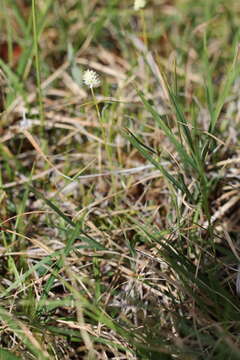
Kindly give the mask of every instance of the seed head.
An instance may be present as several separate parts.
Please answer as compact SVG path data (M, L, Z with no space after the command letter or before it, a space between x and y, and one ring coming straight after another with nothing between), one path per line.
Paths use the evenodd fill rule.
M145 7L146 5L146 0L135 0L134 5L134 10L137 11Z
M95 71L89 69L85 71L83 75L83 82L90 88L99 87L101 83L100 79L98 75Z

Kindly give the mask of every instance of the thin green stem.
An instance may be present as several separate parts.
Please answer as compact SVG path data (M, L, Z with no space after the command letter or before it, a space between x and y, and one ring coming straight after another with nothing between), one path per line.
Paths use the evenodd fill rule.
M41 124L41 132L43 132L44 125L45 121L44 111L43 100L41 85L41 77L40 75L41 71L40 60L38 42L37 22L36 9L36 1L32 0L32 13L33 29L34 45L35 65L36 71L37 87L38 101L39 105L39 109Z
M98 118L101 128L103 137L105 143L106 145L106 136L105 129L104 127L102 118L100 113L98 104L94 91L93 87L89 88L91 89L91 93L93 98L94 104L95 105Z
M12 33L12 29L10 17L8 13L7 4L6 6L6 1L3 1L3 15L6 23L7 37L7 53L8 63L10 66L10 68L13 64L13 46Z

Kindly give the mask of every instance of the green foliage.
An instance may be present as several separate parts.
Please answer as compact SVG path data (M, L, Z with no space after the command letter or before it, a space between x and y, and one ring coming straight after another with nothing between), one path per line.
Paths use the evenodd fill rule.
M20 358L16 356L12 353L9 351L4 349L0 349L0 359L3 360L20 360Z
M25 1L3 0L0 22L2 37L0 47L0 68L4 75L0 77L0 90L6 99L5 108L1 115L0 174L1 257L0 306L1 336L0 359L53 359L77 357L87 359L112 357L133 360L177 359L184 360L239 360L240 305L235 289L235 269L238 262L239 223L238 219L239 99L239 2L235 0L148 1L145 8L138 12L133 9L133 1ZM97 71L102 83L92 95L83 82L83 72L87 69ZM29 128L20 127L23 108L30 123Z

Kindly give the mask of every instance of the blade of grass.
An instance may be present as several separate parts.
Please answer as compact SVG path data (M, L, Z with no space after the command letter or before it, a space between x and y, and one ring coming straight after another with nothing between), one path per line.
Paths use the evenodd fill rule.
M21 360L20 358L15 355L11 352L5 349L1 348L0 349L0 360Z
M50 357L48 353L43 348L39 342L33 335L27 326L22 322L14 318L14 317L1 307L0 308L0 318L7 324L10 329L22 342L30 351L32 354L36 356L36 359L43 360L50 360Z
M46 198L45 197L44 195L33 187L29 185L29 189L39 198L40 198L51 208L63 219L74 228L77 226L75 222L74 222L59 209L53 202ZM79 232L83 234L86 237L81 237L81 240L87 242L91 248L95 248L97 250L106 250L106 248L102 245L100 244L94 239L81 229L79 229Z
M149 112L150 112L157 123L164 132L165 134L169 139L175 147L179 154L182 160L184 165L189 165L191 168L196 169L196 166L194 162L192 157L188 154L182 144L178 141L177 137L173 134L171 130L165 123L164 119L153 107L145 98L142 92L138 90L138 93L144 105Z
M33 40L34 48L35 66L36 70L37 88L39 107L39 111L41 123L41 130L43 136L43 134L45 121L45 119L42 90L41 85L41 69L40 58L38 42L38 33L37 26L38 22L37 21L37 10L36 1L32 0L32 11L33 31Z
M149 148L146 146L140 141L137 138L129 129L126 129L129 135L127 135L128 138L132 145L138 149L140 153L156 167L175 187L175 188L180 190L184 193L185 193L189 200L192 201L192 196L187 187L184 181L183 177L179 177L179 181L174 177L161 165L159 161L155 160L149 153Z

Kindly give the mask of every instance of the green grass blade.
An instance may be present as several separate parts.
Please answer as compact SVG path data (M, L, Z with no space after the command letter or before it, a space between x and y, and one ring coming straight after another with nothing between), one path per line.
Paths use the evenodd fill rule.
M220 114L231 89L233 82L236 78L239 73L239 62L238 64L239 49L237 45L235 52L232 64L231 65L227 72L226 78L222 85L220 90L219 92L219 96L217 102L215 106L214 117L211 123L208 131L211 133L214 133L215 127Z
M31 186L29 186L30 190L34 193L36 194L36 196L40 198L51 208L63 219L74 228L76 227L76 223L75 223L58 208L53 202L49 200L40 192L33 187ZM88 243L91 248L95 248L97 250L106 250L106 248L102 245L97 242L97 241L90 236L84 231L80 229L79 228L79 233L81 233L86 237L82 237L81 239L86 242Z
M15 355L11 352L5 349L0 348L0 360L21 360L20 358Z
M13 317L12 314L11 314L6 311L1 307L0 308L0 319L5 322L8 326L31 352L31 353L35 355L36 359L41 360L50 360L50 358L46 352L46 349L45 351L45 355L42 351L42 348L39 348L39 343L37 344L34 342L29 340L29 337L24 333L24 329L21 325L21 322Z
M127 136L132 145L138 149L140 153L158 169L174 186L175 188L180 190L187 195L188 199L192 200L192 196L189 191L186 185L182 176L178 176L178 179L173 176L161 165L159 161L155 160L149 152L150 149L148 147L144 146L142 142L138 140L136 136L128 129L127 130L130 135L131 136L127 135ZM180 179L181 181L177 180Z
M187 152L183 146L178 140L176 136L172 133L171 129L166 125L164 120L153 107L145 98L142 92L140 90L138 93L144 105L149 112L150 112L157 123L164 132L165 134L169 139L175 147L184 164L196 169L196 166L193 159Z
M194 154L194 145L190 130L189 129L189 125L185 117L179 102L178 101L177 96L173 93L169 87L168 86L168 90L170 97L170 98L174 107L177 119L178 122L181 129L182 129L186 139L193 154Z

